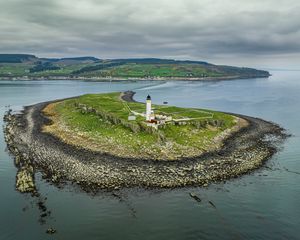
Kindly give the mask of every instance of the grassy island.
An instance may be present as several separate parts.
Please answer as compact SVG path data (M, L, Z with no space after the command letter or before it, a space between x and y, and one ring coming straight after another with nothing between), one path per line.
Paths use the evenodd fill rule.
M167 116L173 119L155 128L147 125L145 119L142 115L145 111L145 104L133 101L129 102L123 100L121 92L100 94L90 94L49 104L42 112L52 120L52 124L44 127L44 131L55 135L64 141L70 144L83 147L91 150L123 157L164 160L173 160L185 157L193 157L198 156L204 152L217 149L222 145L222 140L231 133L239 128L241 124L246 124L240 119L231 115L214 111L188 108L181 108L173 106L163 105L153 105L154 114ZM134 120L128 120L133 111L137 115Z
M166 105L152 105L151 96L147 97L146 104L132 101L133 91L124 93L90 94L72 98L40 103L31 106L25 107L23 112L15 114L10 111L4 116L5 124L4 131L8 149L15 157L15 163L18 169L18 173L16 177L16 188L22 192L35 192L34 178L36 171L42 171L44 177L55 183L70 181L77 184L88 191L96 191L100 189L115 190L124 187L147 187L169 188L189 186L206 186L212 182L224 181L230 178L239 176L259 167L279 149L279 143L288 136L280 126L257 118L236 114L223 113L207 110L175 107Z

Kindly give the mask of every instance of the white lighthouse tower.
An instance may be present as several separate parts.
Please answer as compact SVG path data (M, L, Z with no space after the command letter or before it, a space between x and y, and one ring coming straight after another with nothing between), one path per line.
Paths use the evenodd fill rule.
M151 119L152 108L151 105L151 98L149 94L146 99L146 121L150 121Z

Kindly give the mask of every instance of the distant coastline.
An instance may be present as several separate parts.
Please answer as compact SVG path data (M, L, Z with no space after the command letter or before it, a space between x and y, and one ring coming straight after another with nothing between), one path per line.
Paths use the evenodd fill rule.
M40 58L33 55L19 54L0 54L0 79L7 80L83 80L106 81L123 81L158 80L169 81L173 80L184 81L193 81L226 80L252 78L265 78L271 76L268 71L245 67L239 67L223 65L217 65L203 61L181 60L168 59L148 58L109 59L100 59L93 57L57 58Z
M138 78L132 77L128 78L116 77L87 77L65 76L59 76L39 77L29 77L25 76L21 77L0 77L0 81L3 80L22 81L43 80L84 80L89 81L87 80L94 81L211 81L245 79L266 78L270 77L272 75L270 74L265 74L267 75L254 76L256 75L250 76L234 76L212 77L200 77L196 78L188 77L157 77L141 78L143 77Z

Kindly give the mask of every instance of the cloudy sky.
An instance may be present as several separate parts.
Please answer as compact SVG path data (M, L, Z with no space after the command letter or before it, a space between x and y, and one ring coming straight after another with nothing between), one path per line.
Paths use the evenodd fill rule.
M46 0L0 0L0 53L31 53L43 57L85 56L89 55L101 58L154 57L182 59L204 60L221 64L231 64L240 66L300 68L300 0L294 0Z

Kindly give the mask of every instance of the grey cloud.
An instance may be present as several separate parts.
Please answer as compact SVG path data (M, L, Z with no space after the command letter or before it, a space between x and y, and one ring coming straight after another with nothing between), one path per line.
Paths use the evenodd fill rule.
M298 18L300 14L300 2L293 0L213 0L131 0L127 1L119 0L51 0L47 1L35 0L0 0L0 52L13 52L32 53L44 56L64 56L91 55L103 58L124 57L166 57L200 59L222 59L226 56L237 59L256 56L269 57L291 54L300 56L300 22Z

